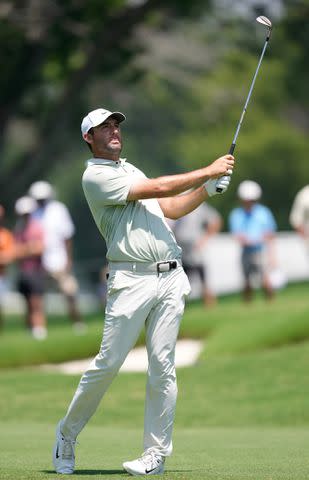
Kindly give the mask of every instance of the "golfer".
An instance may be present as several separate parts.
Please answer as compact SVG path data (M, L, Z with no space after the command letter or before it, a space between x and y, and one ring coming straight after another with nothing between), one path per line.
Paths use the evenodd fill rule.
M85 195L96 224L106 242L109 271L104 329L100 350L81 379L75 394L66 414L57 426L53 460L57 473L70 474L74 473L76 438L97 408L103 396L138 338L142 328L146 328L146 345L148 356L147 386L145 408L144 435L144 451L141 458L123 463L124 469L132 475L149 475L163 473L165 458L172 454L172 436L177 390L174 358L177 335L184 308L184 300L190 291L190 286L181 264L181 251L164 217L176 219L192 211L204 201L217 193L216 187L226 192L234 166L234 158L230 155L222 156L206 167L183 174L165 176L153 179L147 177L139 170L120 156L122 145L120 125L126 118L122 113L99 108L89 113L81 123L82 136L92 151L93 158L89 161L82 180Z

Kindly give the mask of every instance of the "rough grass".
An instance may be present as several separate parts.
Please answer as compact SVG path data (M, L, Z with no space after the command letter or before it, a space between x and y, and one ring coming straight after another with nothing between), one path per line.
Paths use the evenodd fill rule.
M300 426L309 425L309 411L308 407L309 389L309 341L300 344L238 355L208 356L206 347L205 354L194 367L178 369L179 399L177 409L176 425L180 427L219 426L226 427L245 426ZM1 376L0 421L34 422L45 422L47 418L54 424L64 413L78 383L79 376L69 376L43 372L37 369L19 369L3 370ZM114 381L93 421L97 425L132 428L143 424L143 418L145 387L145 374L120 373Z
M207 340L207 355L211 355L235 353L257 350L299 342L309 339L309 324L307 320L309 303L308 298L308 286L304 285L292 285L282 291L272 303L267 303L258 293L254 302L250 306L243 303L238 295L221 298L217 307L207 310L199 303L188 304L183 319L180 332L180 337L193 338L201 338ZM82 336L75 336L67 317L51 317L49 323L49 335L47 341L41 342L33 340L25 331L20 318L13 317L8 319L3 333L0 337L0 368L4 368L45 363L54 363L95 356L99 348L103 326L103 313L86 317L88 332ZM141 334L138 343L143 343L145 335Z

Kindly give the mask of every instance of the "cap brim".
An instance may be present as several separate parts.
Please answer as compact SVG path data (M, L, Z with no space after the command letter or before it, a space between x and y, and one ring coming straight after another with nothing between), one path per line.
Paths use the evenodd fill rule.
M116 119L119 123L120 123L127 119L126 118L124 114L120 112L112 112L104 118L99 120L101 121L98 123L95 122L89 129L94 127L94 128L104 123L107 119L112 118Z
M116 119L119 123L125 121L126 119L125 115L123 113L119 112L113 112L110 116L106 118L108 118L112 117Z

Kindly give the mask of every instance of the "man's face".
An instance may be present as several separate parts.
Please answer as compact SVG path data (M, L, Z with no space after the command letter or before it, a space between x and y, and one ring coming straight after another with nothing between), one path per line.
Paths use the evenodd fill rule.
M121 151L122 147L121 135L119 123L115 118L111 117L105 121L97 127L93 127L92 132L87 134L87 141L91 143L93 154L96 156L114 159L118 157Z

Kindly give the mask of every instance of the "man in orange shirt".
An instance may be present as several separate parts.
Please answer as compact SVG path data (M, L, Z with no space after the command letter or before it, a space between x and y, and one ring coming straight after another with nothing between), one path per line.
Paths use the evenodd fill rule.
M14 260L14 238L12 234L8 229L3 226L5 217L5 211L4 207L0 204L0 330L3 326L3 318L1 304L3 294L5 290L5 280L6 268L8 264Z

